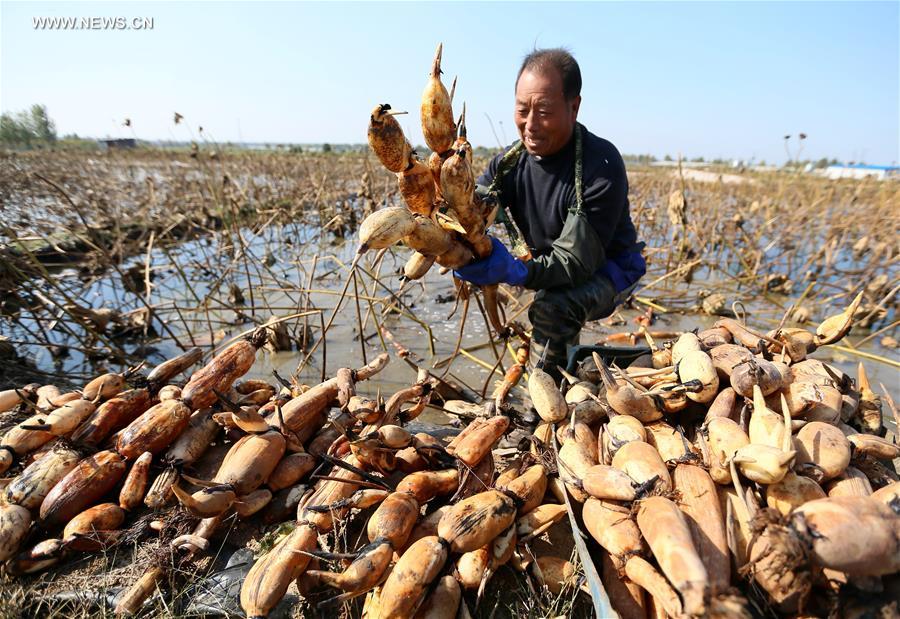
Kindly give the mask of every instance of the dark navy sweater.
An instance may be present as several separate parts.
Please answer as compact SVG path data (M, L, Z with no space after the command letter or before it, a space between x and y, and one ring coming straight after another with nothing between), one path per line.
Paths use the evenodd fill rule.
M565 265L552 264L559 259L553 252L553 244L560 237L570 206L575 206L575 135L561 151L551 156L538 158L523 152L515 168L504 177L501 187L501 199L517 225L536 260L530 267L529 281L525 285L531 288L546 288L558 285L576 285L604 267L608 259L641 250L629 210L627 174L621 155L612 143L583 129L583 206L586 217L597 238L581 236L577 243L591 243L586 260L567 260ZM494 157L477 183L487 186L491 183L503 152Z

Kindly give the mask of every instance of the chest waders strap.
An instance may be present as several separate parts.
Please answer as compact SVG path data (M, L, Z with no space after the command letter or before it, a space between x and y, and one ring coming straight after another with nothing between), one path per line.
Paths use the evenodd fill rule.
M583 213L583 146L582 129L580 125L576 124L575 131L575 194L576 202L574 206L569 208L569 213L578 215Z

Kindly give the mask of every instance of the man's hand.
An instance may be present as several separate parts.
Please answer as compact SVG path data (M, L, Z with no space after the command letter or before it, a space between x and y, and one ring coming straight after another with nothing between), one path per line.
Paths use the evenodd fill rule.
M495 238L491 237L493 250L488 257L474 262L454 271L454 275L461 279L477 285L490 285L502 282L510 285L523 286L528 275L528 268L525 263L513 257L502 243Z

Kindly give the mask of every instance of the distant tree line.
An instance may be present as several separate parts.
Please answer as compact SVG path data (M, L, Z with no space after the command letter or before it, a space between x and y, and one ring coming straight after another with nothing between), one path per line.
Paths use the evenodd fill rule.
M29 110L12 113L3 113L0 117L0 145L16 148L31 148L37 146L49 146L55 144L57 140L55 123L51 120L44 105L34 104Z
M27 110L0 115L0 147L15 148L29 148L53 146L58 143L65 148L99 148L95 140L80 138L74 134L58 139L55 124L49 116L46 106L39 104L34 104ZM365 152L369 146L365 144L336 144L324 143L320 145L309 145L305 148L299 144L265 144L265 148L280 149L297 154L318 150L323 153ZM841 164L838 159L824 157L818 160L790 160L784 166L791 168L805 168L809 166L818 169ZM628 162L647 165L659 161L653 154L624 154L623 159ZM484 157L491 157L498 153L500 149L478 146L473 148L475 156ZM426 146L419 145L414 148L421 158L426 158L431 152ZM731 165L732 159L715 158L707 162L714 165ZM702 155L692 158L684 158L684 162L707 163ZM667 153L662 160L669 163L675 160ZM159 142L163 147L173 145L166 142ZM763 160L755 163L763 166L767 164ZM147 146L153 143L140 142Z
M623 154L622 157L627 162L635 162L641 164L649 164L658 161L656 157L650 154Z
M830 158L824 157L818 160L792 160L783 164L784 167L795 168L805 168L810 165L815 169L823 169L832 165L842 165L842 162L836 158ZM717 158L706 161L702 156L691 158L683 158L683 162L696 163L709 163L713 165L731 165L734 161L731 159ZM627 161L644 161L633 156L623 155L623 158ZM755 165L766 166L766 160L761 160L757 161L751 160L750 164ZM672 162L676 160L667 153L662 160L666 162ZM657 161L654 157L650 161ZM851 161L850 165L856 163Z

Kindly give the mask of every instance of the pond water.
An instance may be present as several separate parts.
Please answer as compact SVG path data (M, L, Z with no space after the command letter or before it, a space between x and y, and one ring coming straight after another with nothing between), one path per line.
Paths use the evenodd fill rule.
M145 300L157 313L152 335L113 340L136 360L146 360L150 366L180 352L176 339L184 346L199 345L209 351L272 317L296 316L284 322L293 336L300 337L307 325L317 340L323 322L328 320L348 276L347 268L355 254L355 242L324 234L316 227L298 224L242 230L240 235L226 233L192 238L179 245L126 260L117 272L86 276L73 267L57 273L59 282L83 305L94 308L114 307L124 314L142 311ZM386 253L378 268L379 284L371 277L374 252L363 257L357 281L360 298L358 318L353 284L325 339L298 374L302 382L313 384L344 366L357 367L364 363L358 335L358 320L364 319L365 349L369 361L383 350L366 297L384 299L389 291L401 291L399 274L410 251L399 247ZM403 311L381 317L381 304L373 303L378 319L423 367L429 367L453 354L459 332L461 308L454 311L452 278L433 269L422 281L407 283L402 292ZM74 337L58 324L26 314L19 324L3 325L10 338L27 345L30 333L42 332L60 346L71 345L67 355L54 357L46 347L25 346L40 368L60 373L76 383L97 373L104 362L91 359L71 343ZM897 367L827 348L813 355L856 377L856 364L863 359L874 388L881 382L900 403L900 372ZM489 367L495 363L483 317L473 301L469 310L461 345ZM362 393L390 393L415 381L415 371L397 357L389 343L392 361L372 383L359 385ZM272 380L272 370L286 377L294 374L305 354L297 350L272 353L261 351L249 376ZM666 306L669 299L693 295L701 288L716 291L723 283L713 271L697 270L690 288L681 283L649 290L646 297ZM451 377L480 393L489 381L488 393L502 374L496 372L488 382L488 370L465 356L457 356L449 370ZM765 330L772 329L792 300L770 294L770 298L747 303L749 325ZM717 317L698 313L657 313L652 330L677 331L711 326ZM605 320L589 324L582 333L582 343L594 343L613 332L638 330L632 320L647 308L640 304L620 312L626 324L610 325ZM859 350L898 362L896 350L883 349L877 336ZM842 344L859 342L869 331L860 329ZM152 288L147 296L143 277L148 264ZM243 304L235 304L232 286L241 292ZM309 310L321 309L321 315L294 316ZM650 282L661 273L649 273L644 280ZM430 325L431 337L420 323ZM529 292L519 300L527 304Z

